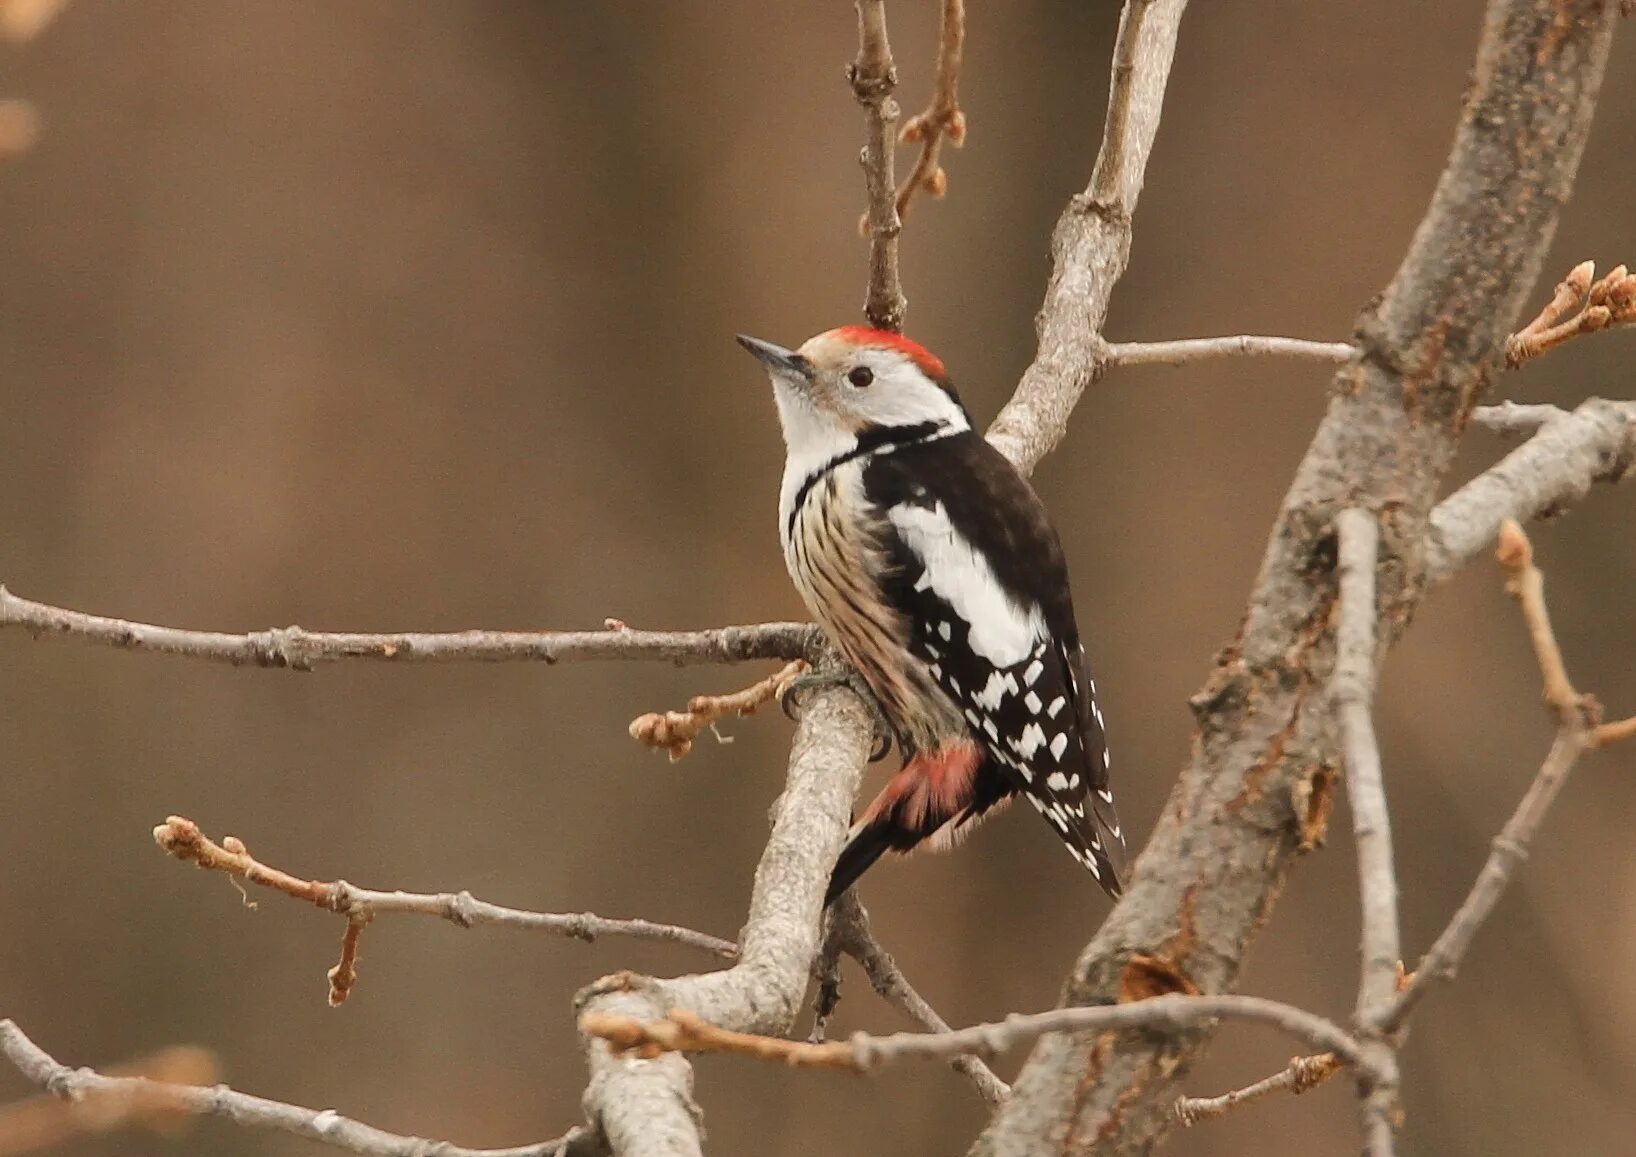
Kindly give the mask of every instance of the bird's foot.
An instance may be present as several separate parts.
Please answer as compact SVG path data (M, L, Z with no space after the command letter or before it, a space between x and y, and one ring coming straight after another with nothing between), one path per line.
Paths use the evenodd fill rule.
M792 681L780 696L780 704L787 718L795 721L801 706L799 696L816 689L844 686L853 692L870 712L874 728L876 746L870 757L871 763L884 758L890 750L894 734L876 695L856 669L849 666L843 669L807 673Z

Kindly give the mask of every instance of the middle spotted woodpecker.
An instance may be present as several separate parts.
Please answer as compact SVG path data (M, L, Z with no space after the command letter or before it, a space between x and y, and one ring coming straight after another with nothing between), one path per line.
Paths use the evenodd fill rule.
M834 870L825 903L833 902L885 852L951 846L985 816L1020 793L1040 812L1072 854L1112 897L1119 895L1124 843L1111 792L1103 719L1076 625L1063 550L1043 506L1026 479L975 430L940 361L917 344L893 333L851 325L819 334L794 351L742 335L738 341L767 368L787 448L778 520L787 567L809 610L874 692L906 762L858 819Z

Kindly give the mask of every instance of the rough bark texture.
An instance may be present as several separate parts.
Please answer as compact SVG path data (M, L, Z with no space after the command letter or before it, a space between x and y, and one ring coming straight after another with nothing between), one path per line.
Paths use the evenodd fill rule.
M1192 703L1197 721L1193 752L1123 900L1079 958L1064 991L1065 1002L1087 1005L1193 986L1209 994L1233 988L1250 941L1269 914L1298 847L1304 784L1336 773L1339 761L1331 711L1321 695L1334 661L1335 515L1354 504L1375 512L1381 523L1380 642L1384 646L1400 635L1425 587L1428 516L1465 424L1500 360L1504 339L1533 285L1582 154L1619 7L1595 0L1496 0L1490 6L1452 154L1407 256L1382 298L1363 313L1356 336L1362 357L1337 372L1328 411L1283 503L1241 629ZM1048 1038L1035 1048L1007 1104L973 1148L981 1155L1149 1152L1174 1123L1175 1081L1205 1044L1207 1031L1171 1035L1085 1034Z

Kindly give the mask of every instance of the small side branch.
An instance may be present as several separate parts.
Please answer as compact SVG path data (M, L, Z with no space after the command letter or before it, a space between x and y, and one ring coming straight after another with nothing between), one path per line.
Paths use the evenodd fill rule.
M886 26L884 0L855 0L859 31L859 53L847 72L854 96L865 109L866 142L859 159L864 171L868 205L863 225L870 242L870 274L865 303L865 316L871 325L882 330L901 331L907 304L902 289L898 260L898 240L901 229L894 168L895 126L900 114L892 94L898 84Z
M750 715L775 698L782 698L794 682L809 670L810 664L797 658L776 673L739 691L721 695L703 695L692 697L685 710L645 714L634 719L629 727L630 736L646 746L667 752L672 763L688 755L697 736L706 728L714 729L717 722L726 717ZM717 734L724 743L731 739Z
M1251 1103L1277 1092L1287 1091L1294 1095L1301 1095L1326 1082L1345 1066L1333 1053L1326 1053L1294 1057L1286 1068L1247 1087L1209 1098L1182 1098L1176 1103L1175 1114L1181 1125L1188 1127L1218 1117L1239 1106Z
M1356 1039L1327 1019L1286 1004L1261 998L1235 995L1201 996L1168 995L1116 1005L1068 1007L1032 1014L1013 1014L1002 1021L947 1032L890 1034L880 1037L858 1032L845 1042L811 1043L720 1029L686 1010L674 1010L665 1019L645 1021L625 1016L589 1014L581 1019L581 1031L607 1041L612 1049L649 1058L668 1052L729 1052L799 1067L824 1068L861 1074L900 1060L946 1060L960 1055L995 1056L1057 1032L1144 1029L1179 1031L1224 1018L1250 1020L1274 1026L1373 1075Z
M1586 260L1574 268L1555 288L1552 299L1531 322L1508 338L1505 348L1508 367L1514 368L1578 336L1615 326L1636 322L1636 278L1621 264L1600 279L1595 279L1595 262Z
M839 899L833 909L830 940L859 962L875 992L890 1005L928 1032L943 1033L952 1031L950 1026L910 983L893 958L880 944L873 934L868 913L850 890ZM1009 1098L1010 1088L981 1059L967 1054L950 1059L949 1066L968 1079L991 1109Z
M219 845L208 838L192 820L173 815L153 830L154 839L163 850L176 858L312 904L347 918L340 962L329 972L331 1004L344 1002L355 982L358 942L363 926L380 914L407 913L437 917L465 928L490 925L547 932L590 942L604 935L682 944L730 961L737 958L738 948L731 942L686 928L638 919L611 919L587 913L567 914L545 913L510 908L476 899L469 892L419 893L365 889L342 880L322 881L300 877L264 864L252 857L241 839L227 835Z
M1214 359L1238 357L1285 357L1331 365L1343 364L1358 355L1356 347L1344 342L1323 342L1276 336L1237 335L1233 336L1162 341L1109 343L1105 349L1105 364L1109 366L1164 365L1184 365Z
M1428 530L1426 571L1429 583L1443 582L1492 543L1505 519L1529 520L1551 514L1583 498L1596 483L1618 483L1630 477L1636 464L1636 403L1590 399L1560 418L1544 414L1534 407L1520 407L1530 419L1547 419L1529 440L1437 505L1431 513Z
M920 156L897 192L896 207L900 222L906 215L914 194L922 190L934 198L941 198L947 190L947 177L940 163L942 142L946 139L957 148L963 144L966 131L966 119L958 104L958 86L965 34L964 0L943 0L937 65L934 93L926 110L905 122L900 134L900 141L921 143Z
M173 1112L226 1118L241 1126L277 1130L373 1157L422 1157L434 1153L442 1157L575 1157L593 1152L591 1133L578 1127L554 1140L504 1149L471 1149L383 1131L329 1110L316 1110L241 1093L223 1085L208 1087L160 1082L136 1077L113 1077L60 1064L25 1035L13 1021L0 1018L0 1052L32 1083L66 1100L78 1103L95 1096L135 1100Z
M0 586L0 629L20 628L41 637L70 637L109 646L223 662L233 665L309 670L320 663L349 659L418 662L534 660L549 663L582 660L660 660L678 664L727 663L769 659L789 660L810 655L819 635L811 624L779 623L674 632L635 630L614 619L601 631L504 631L474 630L446 633L402 633L376 634L309 631L297 626L240 634L174 628L93 615L23 599Z

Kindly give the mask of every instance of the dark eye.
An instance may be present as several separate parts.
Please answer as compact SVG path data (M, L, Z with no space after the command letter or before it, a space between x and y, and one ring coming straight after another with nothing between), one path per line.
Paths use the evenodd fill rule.
M858 366L847 373L847 379L854 387L861 388L869 387L874 379L874 372L867 366Z

